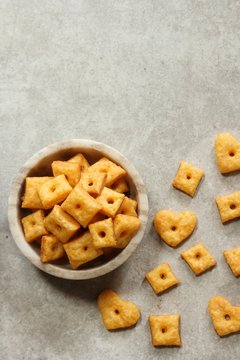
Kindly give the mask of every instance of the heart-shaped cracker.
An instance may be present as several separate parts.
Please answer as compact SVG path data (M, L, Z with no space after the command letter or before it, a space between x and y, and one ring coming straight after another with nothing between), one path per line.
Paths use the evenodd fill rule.
M240 306L233 306L224 298L220 296L215 296L210 299L208 306L208 310L212 320L215 330L219 336L223 336L240 331Z
M154 219L154 225L156 230L160 236L169 246L176 247L190 236L194 230L196 226L197 222L197 218L194 212L189 211L185 211L180 213L175 213L170 210L161 210L156 213Z
M222 174L231 172L240 170L240 142L234 137L231 134L227 133L222 133L217 136L217 137L215 141L215 149L217 162L219 170Z
M122 300L113 290L107 289L102 292L98 297L98 305L102 318L104 324L107 330L111 330L130 327L136 324L140 317L140 312L138 308L135 304L131 302L126 300Z

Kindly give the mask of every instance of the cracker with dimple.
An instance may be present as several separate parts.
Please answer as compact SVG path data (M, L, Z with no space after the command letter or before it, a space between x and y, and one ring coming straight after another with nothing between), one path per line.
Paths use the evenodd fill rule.
M34 209L42 209L44 208L39 196L38 192L42 185L51 179L53 178L51 177L45 176L43 177L27 177L25 181L25 190L21 207L23 208Z
M185 251L181 253L181 256L186 262L190 267L195 274L197 276L208 270L209 270L216 265L216 261L209 252L205 245L202 243L200 243L196 245Z
M222 223L228 222L229 221L240 217L240 192L237 192L222 196L217 196L215 199L221 219Z
M41 242L41 253L40 258L43 263L56 260L63 257L65 253L62 243L53 235L46 235L42 237Z
M112 219L110 217L109 219L103 220L89 225L89 230L91 234L93 239L93 243L96 248L112 247L116 246L116 240L114 232L113 223Z
M109 330L128 328L136 324L140 317L140 312L137 306L133 303L129 301L121 299L114 291L108 289L100 293L97 300L99 309L105 328Z
M150 271L145 276L147 280L153 289L156 294L159 294L172 287L175 286L180 283L179 279L175 276L169 264L167 263L163 263Z
M215 150L218 168L221 173L223 174L232 172L240 170L240 143L235 137L228 133L222 133L217 136L217 137L215 141Z
M188 163L184 161L181 161L181 162L176 175L172 183L172 184L175 188L184 192L192 197L194 196L198 186L199 186L200 182L204 175L204 172L200 169L195 167Z
M118 214L122 214L126 215L133 216L137 217L138 215L136 211L137 205L137 201L126 196L125 196L120 207L119 206Z
M37 210L31 214L24 217L21 220L23 227L25 237L28 242L31 242L36 240L47 234L48 232L44 225L44 211L42 210Z
M101 206L101 210L100 211L104 214L110 217L114 217L118 211L122 203L124 198L124 194L119 193L110 189L106 187L104 187L100 196L96 197L98 198L96 199Z
M84 190L78 184L71 192L67 198L60 207L65 211L75 218L83 227L87 227L92 218L97 214L101 207L97 201Z
M79 185L92 196L96 197L96 196L100 195L104 186L105 181L107 176L107 174L93 171L86 171L82 174L81 179Z
M112 184L110 188L115 191L122 193L127 193L129 189L128 186L127 182L124 178L120 178L120 179L116 181Z
M87 230L84 234L77 238L63 245L67 255L72 268L72 269L76 269L80 266L86 263L95 259L103 254L103 250L95 248L91 234Z
M153 346L181 346L180 329L180 315L150 315L149 318L149 322Z
M189 237L193 232L197 224L197 218L194 212L190 211L186 211L179 213L175 213L170 210L160 210L155 214L154 221L154 225L156 230L159 235L164 241L166 243L170 246L175 247L179 245Z
M55 205L60 203L65 200L67 196L68 196L72 189L65 176L66 175L59 175L44 183L39 190L39 196L44 207L46 209L52 208Z
M79 182L81 174L81 170L79 164L77 163L65 161L53 161L52 163L52 167L53 175L56 176L60 175L62 174L66 176L66 178L71 186L73 187Z
M88 169L90 166L87 160L83 155L84 154L79 153L69 159L68 162L77 163L78 163L80 167L81 173L83 173L88 170Z
M215 296L210 299L208 306L208 310L215 330L219 336L223 336L238 332L240 331L240 306L234 306L229 303L224 297L219 296Z
M224 256L231 270L234 275L234 276L239 277L240 275L240 248L235 248L235 249L224 251Z
M114 226L114 231L116 238L117 243L116 246L118 248L125 248L133 237L137 232L139 229L141 225L141 221L139 218L132 216L119 214L115 217L113 222Z
M89 168L89 171L93 171L107 174L107 177L105 182L105 186L107 187L111 186L114 182L123 177L126 175L126 171L120 166L116 164L110 160L104 157L103 157Z
M53 209L44 220L44 224L47 230L53 234L63 243L67 242L80 228L80 224L72 217L63 210L59 205L55 205Z

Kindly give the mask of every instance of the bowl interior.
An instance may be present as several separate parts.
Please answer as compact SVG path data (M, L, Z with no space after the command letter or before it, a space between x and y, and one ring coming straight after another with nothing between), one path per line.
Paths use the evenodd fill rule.
M52 175L51 164L54 160L67 160L73 156L80 152L85 156L90 164L92 164L97 161L102 157L105 156L119 165L124 166L115 159L111 157L108 152L101 151L96 149L83 146L76 146L67 148L60 149L49 154L40 159L36 164L27 171L25 176L44 176ZM79 269L74 271L85 271L91 268L95 268L101 265L105 264L119 255L119 254L126 249L115 249L110 255L106 256L102 256L86 264ZM25 177L24 177L19 189L17 209L18 213L18 217L19 225L24 236L20 221L21 218L32 212L26 209L21 209L21 199L24 193L25 181L24 182ZM127 174L126 178L129 186L129 191L127 195L134 199L138 200L138 193L136 185L133 178L129 174L126 168ZM60 268L71 269L69 262L65 259L59 259L53 263L53 266ZM40 248L39 243L35 242L30 244L26 242L27 245L33 249L37 256L40 256ZM80 234L82 231L80 229Z

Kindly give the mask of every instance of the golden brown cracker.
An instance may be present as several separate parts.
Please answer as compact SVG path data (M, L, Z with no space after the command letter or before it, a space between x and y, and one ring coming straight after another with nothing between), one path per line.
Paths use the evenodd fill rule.
M217 136L217 137L215 141L215 150L218 168L221 173L223 174L232 172L240 170L240 143L235 137L228 133L222 133Z
M175 188L184 192L192 197L194 196L197 188L198 187L201 180L204 175L204 172L200 169L199 169L184 161L181 161L181 162L176 175L172 183L172 184Z
M110 217L114 217L118 211L122 203L124 198L124 194L114 191L106 187L104 187L101 193L101 195L96 198L97 202L100 204L101 208L101 213Z
M62 174L66 176L66 178L71 186L73 187L79 182L81 174L81 170L79 164L77 163L65 161L53 161L51 166L52 166L53 175L56 176L58 176Z
M113 221L114 227L114 231L116 238L117 243L116 246L118 248L125 248L133 237L137 232L141 226L141 222L139 218L127 215L124 215L120 214L115 217Z
M220 296L215 296L210 299L208 306L208 310L215 330L219 336L223 336L231 334L240 331L240 306L234 306L229 303L224 297Z
M39 196L44 207L46 209L52 208L55 205L60 203L65 200L67 196L68 196L72 189L65 176L66 175L60 175L58 176L53 178L46 182L40 187L39 192Z
M89 230L91 234L93 239L93 243L96 248L111 247L117 246L116 245L116 240L114 232L113 223L112 219L110 218L105 220L99 221L89 225Z
M180 283L179 279L175 276L169 264L168 263L164 263L156 267L146 274L146 278L156 294L159 294L172 287Z
M236 192L231 194L221 196L217 196L215 199L221 219L222 223L228 222L229 221L240 217L240 192Z
M62 243L53 235L46 235L42 237L41 242L41 253L40 258L43 263L56 260L63 257L65 253Z
M130 327L136 324L140 317L140 312L138 308L135 304L131 302L126 300L122 300L113 290L107 289L100 293L97 300L99 309L104 325L106 329L111 330L126 328Z
M23 208L34 209L42 209L44 208L39 196L38 192L42 185L51 179L53 178L51 177L45 176L43 177L26 177L25 184L25 190L21 207Z
M149 318L149 322L153 346L181 346L180 329L180 315L150 315Z
M224 251L224 256L231 270L234 275L234 276L239 277L240 275L240 248L235 248L235 249Z
M190 211L186 211L179 213L175 213L170 210L160 210L155 214L154 221L154 225L157 232L160 236L169 246L176 247L184 241L191 235L195 228L197 223L197 218L194 212Z
M40 238L44 235L48 234L48 232L44 225L44 211L42 210L37 210L31 214L24 217L21 220L23 227L25 237L28 242L31 242L36 240Z
M186 262L190 267L195 274L197 276L210 269L216 265L216 261L215 260L209 252L205 245L202 243L198 243L198 244L185 251L181 253L181 256Z

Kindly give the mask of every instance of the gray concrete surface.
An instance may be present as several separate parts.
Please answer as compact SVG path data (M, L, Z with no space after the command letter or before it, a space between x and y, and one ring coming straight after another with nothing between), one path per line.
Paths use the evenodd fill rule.
M1 172L0 203L1 245L0 256L1 278L0 355L2 360L23 359L29 360L76 359L86 360L169 359L187 360L204 359L239 359L239 334L221 340L214 332L207 313L207 301L213 294L221 294L236 304L240 304L239 280L233 277L223 259L222 251L239 245L239 221L222 226L212 197L239 189L239 175L223 177L216 170L213 146L215 135L224 130L230 131L240 138L239 114L240 74L240 2L235 0L122 1L86 0L0 0L0 122ZM106 276L95 280L74 282L57 279L38 271L16 248L8 229L6 207L10 181L24 162L35 152L49 143L68 138L89 138L104 142L118 149L133 161L145 181L150 200L150 220L158 208L189 209L196 211L199 219L198 231L179 249L171 249L160 241L149 223L145 238L135 254L121 268ZM133 330L110 333L103 328L96 305L96 296L104 287L113 287L121 296L136 301L142 311L142 320ZM147 318L150 313L181 313L182 348L155 349L151 346ZM170 184L181 158L205 169L206 175L196 197L192 199L171 188ZM179 257L179 253L199 241L204 241L218 261L217 268L196 279L187 266ZM182 282L180 286L158 298L144 280L144 274L155 265L168 260Z

